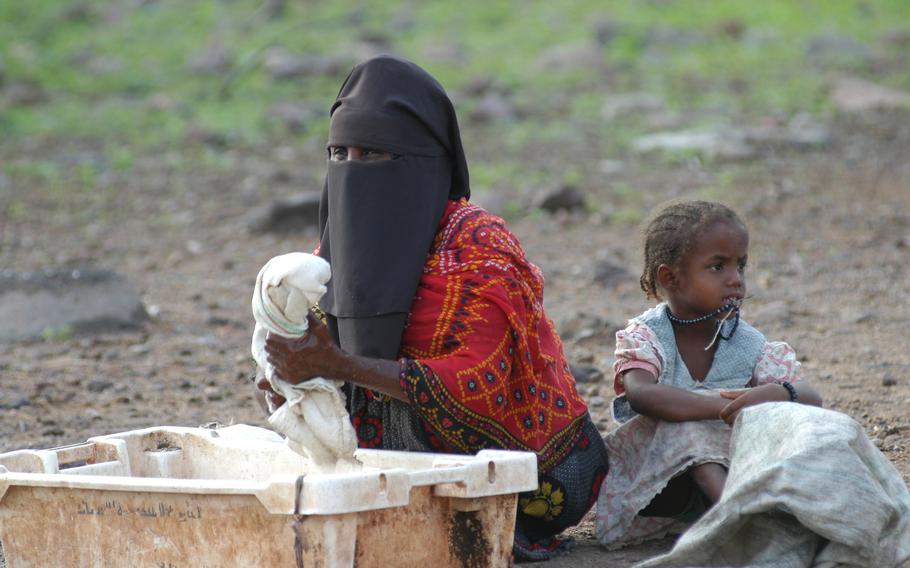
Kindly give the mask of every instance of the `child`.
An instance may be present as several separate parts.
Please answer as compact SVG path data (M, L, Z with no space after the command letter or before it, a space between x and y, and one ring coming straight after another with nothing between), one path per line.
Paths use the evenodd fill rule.
M645 229L644 268L639 284L649 298L666 301L631 320L628 326L616 334L614 418L622 425L606 438L611 466L598 499L597 524L598 540L608 548L615 548L678 531L721 497L728 465L730 427L743 407L774 401L790 401L821 406L820 394L801 377L793 349L784 342L772 342L738 317L741 304L746 297L745 273L749 237L745 225L731 209L718 203L696 201L671 204L658 212Z

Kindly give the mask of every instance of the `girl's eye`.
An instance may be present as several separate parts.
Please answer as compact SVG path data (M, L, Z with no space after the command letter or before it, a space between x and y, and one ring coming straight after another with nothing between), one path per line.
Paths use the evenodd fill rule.
M740 263L738 266L738 268L740 272L744 272L747 266L747 264L745 263Z
M330 160L335 161L345 161L347 158L347 149L343 147L333 147L329 149Z

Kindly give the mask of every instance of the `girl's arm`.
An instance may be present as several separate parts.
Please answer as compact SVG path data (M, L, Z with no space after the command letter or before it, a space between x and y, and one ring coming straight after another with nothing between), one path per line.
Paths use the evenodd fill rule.
M732 401L721 413L721 418L731 425L743 408L765 402L790 401L790 391L780 383L785 381L790 383L797 393L796 402L822 407L822 398L819 392L806 380L801 377L801 366L792 347L785 342L774 341L766 343L755 369L751 383L753 387L745 391L721 392L721 396Z
M640 414L669 422L676 422L715 419L720 418L720 411L730 403L727 399L705 396L670 386L659 384L653 374L641 369L629 369L622 374L622 379L628 401L632 409Z
M789 390L779 383L768 383L742 391L721 391L721 396L725 399L732 399L720 413L721 419L732 425L741 410L746 407L768 402L781 402L790 400ZM807 381L803 379L791 384L798 394L795 402L822 407L822 397L814 387Z

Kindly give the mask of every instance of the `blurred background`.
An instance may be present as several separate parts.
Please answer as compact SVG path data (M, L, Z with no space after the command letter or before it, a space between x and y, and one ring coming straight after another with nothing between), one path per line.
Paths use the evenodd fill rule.
M852 414L908 476L910 357L905 349L910 315L906 268L910 242L910 3L905 0L714 0L424 2L381 0L366 3L275 0L0 0L0 451L83 441L87 436L158 424L264 422L249 393L250 294L257 270L273 255L316 245L315 209L324 174L328 109L352 64L378 53L397 53L422 65L446 87L457 108L476 202L505 217L547 277L547 304L574 363L575 375L603 431L608 432L613 332L649 303L638 289L640 223L655 204L677 197L721 199L736 207L753 229L748 318L768 335L792 342L831 406Z
M0 4L0 136L5 214L12 222L32 216L34 191L19 196L18 187L47 189L41 209L46 216L78 204L88 219L124 214L117 197L149 159L169 171L195 170L216 177L257 155L268 165L285 166L322 160L329 105L353 63L378 53L396 53L415 60L438 78L451 94L461 117L477 197L503 192L513 201L530 188L550 184L607 185L623 154L662 146L662 162L748 153L734 127L791 126L793 145L823 144L830 114L850 102L841 100L857 80L873 81L883 88L910 90L910 4L901 0L766 1L699 1L433 2L383 1L360 3L277 0L174 1L170 0L40 0ZM617 183L608 216L637 217L636 188ZM284 188L244 176L233 180L243 199L258 200L281 194ZM296 187L318 187L323 173L317 166L293 181ZM701 136L660 140L643 134L701 129Z

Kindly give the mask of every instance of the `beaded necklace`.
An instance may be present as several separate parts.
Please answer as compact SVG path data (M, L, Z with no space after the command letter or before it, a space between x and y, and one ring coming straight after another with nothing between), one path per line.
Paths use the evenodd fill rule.
M725 304L713 311L700 317L689 319L680 318L674 315L667 306L666 313L669 320L675 323L683 325L688 325L700 323L725 312L727 314L721 319L716 321L716 329L710 343L703 349L706 351L712 347L718 339L729 340L737 329L740 318L740 312L741 300L734 300ZM723 325L730 317L733 313L735 317L732 327L727 335L722 334Z

